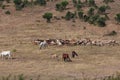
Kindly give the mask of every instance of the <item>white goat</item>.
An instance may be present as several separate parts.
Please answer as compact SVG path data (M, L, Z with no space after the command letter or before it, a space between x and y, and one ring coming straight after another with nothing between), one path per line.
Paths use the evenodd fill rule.
M11 58L11 52L9 51L2 51L0 54L0 55L2 58L3 60L5 55L5 57L8 56L8 59Z

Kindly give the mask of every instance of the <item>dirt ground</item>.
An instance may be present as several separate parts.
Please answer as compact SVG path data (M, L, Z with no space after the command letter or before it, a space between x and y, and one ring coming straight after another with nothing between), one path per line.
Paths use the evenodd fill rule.
M64 12L59 12L55 11L55 2L54 5L50 3L45 7L34 6L34 7L25 8L21 11L17 11L14 9L14 5L10 3L10 7L8 7L4 10L0 9L0 51L5 50L12 50L16 49L17 51L12 54L13 58L12 60L2 60L0 57L0 75L2 76L11 74L14 75L23 74L30 78L36 78L38 75L40 78L40 80L72 80L79 79L83 77L87 78L88 77L92 78L93 77L101 77L103 76L115 74L115 73L120 71L120 46L105 46L101 47L95 46L91 48L90 46L61 46L63 47L55 46L49 46L49 47L45 49L39 50L39 48L37 45L33 45L32 42L35 39L51 39L49 38L58 39L78 39L82 38L101 39L111 39L120 40L120 25L116 25L116 24L113 18L115 14L119 12L119 6L118 8L120 2L119 0L115 0L115 2L110 4L111 8L110 13L109 15L111 20L107 22L107 26L103 28L88 24L77 19L75 23L71 22L73 21L58 20L58 21L54 19L53 18L51 23L46 23L46 22L42 17L43 14L48 11L53 12L55 16L62 16L66 13ZM71 50L75 50L79 55L79 56L71 60L74 62L70 62L66 63L62 61L61 57L62 53L67 53L71 54ZM117 31L118 35L114 36L103 37L103 35L111 31L113 30ZM53 59L51 59L50 55L55 53L59 55L59 60ZM11 15L7 15L3 13L7 10L11 10ZM96 0L99 5L100 5L101 0L100 2ZM83 29L83 27L86 27L86 30ZM72 8L70 5L71 9L69 10L72 10Z

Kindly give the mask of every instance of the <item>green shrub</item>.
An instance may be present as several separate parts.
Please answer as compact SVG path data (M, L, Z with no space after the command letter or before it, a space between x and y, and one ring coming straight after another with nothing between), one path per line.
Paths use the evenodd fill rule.
M97 19L100 17L100 16L96 14L97 15L90 16L88 23L89 22L91 24L96 24Z
M102 14L105 13L105 12L107 8L104 4L102 7L101 5L98 9L98 13Z
M69 20L75 17L75 14L69 11L68 11L65 16L65 19L68 20Z
M114 0L103 0L104 3L107 4L111 2L114 2Z
M77 6L76 4L77 10L81 10L82 6L82 4L77 4Z
M6 0L7 3L10 3L10 0Z
M65 8L66 10L66 6L69 4L68 1L64 0L66 1L62 1L61 4L64 10Z
M36 0L36 3L42 6L46 5L47 4L46 0Z
M83 14L85 14L81 11L79 11L78 14L79 19L83 19Z
M96 5L94 0L88 0L88 5L91 6L96 6Z
M43 17L43 18L47 19L47 22L50 22L52 17L53 17L53 14L49 12L48 12L44 14Z
M61 3L57 3L56 5L56 9L57 11L61 11L65 10L67 5L69 4L68 1L62 1Z
M96 22L97 22L97 25L101 27L102 27L106 26L106 22L105 24L106 19L103 17L99 17Z
M12 13L9 11L5 11L5 14L10 15Z
M5 9L6 6L4 5L0 6L3 8L1 9Z
M120 22L120 13L118 13L117 15L116 13L115 19L119 24Z
M57 3L56 6L56 10L58 11L62 11L63 9L62 10L62 5L59 3Z
M114 31L112 31L106 35L110 36L114 36L117 35L117 32L113 30Z
M94 15L94 11L95 9L94 8L90 8L87 13L90 17L91 16Z

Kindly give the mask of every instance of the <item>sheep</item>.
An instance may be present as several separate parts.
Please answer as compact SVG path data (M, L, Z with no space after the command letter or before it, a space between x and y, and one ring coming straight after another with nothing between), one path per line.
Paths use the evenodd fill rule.
M0 54L0 55L2 58L3 60L5 55L5 57L8 56L8 60L10 57L12 59L11 55L11 51L2 51Z

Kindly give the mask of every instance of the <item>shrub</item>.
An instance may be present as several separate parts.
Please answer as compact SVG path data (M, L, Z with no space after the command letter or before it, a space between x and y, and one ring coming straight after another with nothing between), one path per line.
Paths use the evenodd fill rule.
M69 4L68 1L64 0L66 1L62 1L61 4L64 10L65 8L66 10L66 6Z
M14 5L15 3L16 10L22 10L20 9L24 8L24 4L23 4L22 0L14 0Z
M43 18L47 19L47 22L51 22L50 21L53 16L53 14L49 12L48 12L44 14L43 17Z
M106 22L105 24L106 19L103 17L99 17L96 22L97 22L97 25L101 27L102 27L106 26Z
M91 16L94 15L94 11L95 9L94 8L90 8L87 13L90 17Z
M105 13L105 12L107 8L104 4L102 7L101 5L98 9L98 13L102 14Z
M82 6L82 4L77 4L77 6L76 4L77 10L81 10Z
M56 6L56 10L61 11L65 10L67 5L69 4L68 1L62 1L61 3L57 3Z
M6 0L7 3L10 3L10 0Z
M0 6L3 8L1 9L5 9L6 6L4 5Z
M88 3L89 6L96 6L95 1L93 0L89 0Z
M63 9L62 10L62 5L59 3L57 3L56 6L56 10L58 11L62 11Z
M75 8L77 4L77 0L72 0L72 1L74 5Z
M75 17L75 14L69 11L66 13L65 19L68 20L69 20Z
M10 11L5 11L5 14L10 15L11 14Z
M100 16L96 14L96 15L91 16L89 19L89 23L92 24L96 24L97 19L100 17Z
M117 32L113 30L114 31L111 31L108 35L108 36L112 36L117 35Z
M104 3L107 4L111 2L114 2L114 0L103 0Z
M120 13L118 13L117 15L116 13L115 19L119 24L120 22Z
M47 4L46 1L47 0L36 0L36 3L43 6Z
M78 14L79 19L83 19L83 14L85 14L81 11L79 11Z

